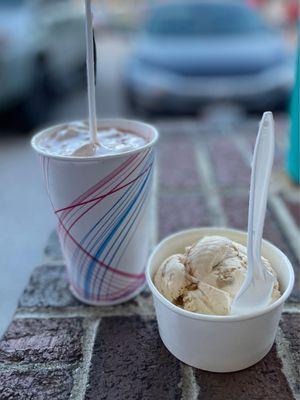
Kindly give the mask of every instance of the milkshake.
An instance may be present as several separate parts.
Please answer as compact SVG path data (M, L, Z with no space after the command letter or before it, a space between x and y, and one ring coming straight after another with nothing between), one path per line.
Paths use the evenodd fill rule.
M50 155L57 156L90 157L94 157L118 154L137 149L147 144L147 139L139 134L115 128L107 128L103 127L99 124L96 134L97 141L94 143L90 141L90 133L88 123L84 121L77 121L62 125L59 128L55 127L49 130L38 138L36 145L40 150Z
M101 139L101 144L90 143L87 122L77 121L48 128L33 137L32 146L40 157L46 188L55 214L58 220L58 233L62 249L66 262L71 290L75 296L85 303L97 305L109 305L123 302L133 297L143 289L145 281L144 272L151 245L150 201L152 190L152 181L154 165L154 146L158 137L156 129L150 125L141 122L115 119L116 120L99 120L97 124L97 134Z

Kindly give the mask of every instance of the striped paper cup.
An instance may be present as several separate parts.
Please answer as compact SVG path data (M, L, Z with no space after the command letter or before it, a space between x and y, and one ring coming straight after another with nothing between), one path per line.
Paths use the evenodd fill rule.
M145 285L145 269L150 248L150 199L154 161L154 145L158 138L158 131L150 125L136 121L112 119L99 121L99 129L114 128L132 132L144 137L148 143L140 148L118 154L112 154L95 157L51 156L39 148L38 143L40 137L52 131L61 129L62 125L51 127L36 134L31 141L32 146L39 155L47 191L54 211L58 219L58 233L62 249L66 262L71 290L76 297L86 303L96 305L110 305L125 302L139 293Z

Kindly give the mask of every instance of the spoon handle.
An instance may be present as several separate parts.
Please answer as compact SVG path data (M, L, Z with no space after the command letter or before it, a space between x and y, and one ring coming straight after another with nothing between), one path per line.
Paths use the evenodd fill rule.
M264 269L261 262L261 246L266 209L267 203L268 191L274 155L274 122L272 112L265 112L260 123L259 130L255 146L252 164L248 221L248 241L247 245L248 259L248 268L252 269L248 274L249 279L253 275L254 279L264 278Z

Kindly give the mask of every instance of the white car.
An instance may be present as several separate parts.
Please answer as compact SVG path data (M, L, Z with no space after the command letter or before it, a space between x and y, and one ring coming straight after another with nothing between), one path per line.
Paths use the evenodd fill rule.
M128 60L124 75L124 88L129 104L138 111L155 112L196 112L209 104L222 103L234 103L251 111L272 110L285 109L289 99L294 77L294 49L290 49L281 34L269 26L246 2L233 0L186 0L182 2L174 1L157 5L151 9L147 20L139 33L134 51Z
M85 70L85 44L84 21L84 9L75 7L70 1L14 0L0 0L0 111L8 108L23 101L26 109L32 119L40 120L45 106L45 100L50 93L71 85Z

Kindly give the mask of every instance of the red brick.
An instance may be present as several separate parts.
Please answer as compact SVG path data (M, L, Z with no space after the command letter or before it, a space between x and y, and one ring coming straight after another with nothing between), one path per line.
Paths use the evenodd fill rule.
M52 307L79 306L82 304L70 293L66 269L64 265L53 266L45 264L47 265L40 266L35 269L26 288L19 301L19 307Z
M194 146L192 142L188 140L180 140L164 142L160 143L158 155L159 169L159 182L162 187L176 189L178 188L187 189L195 187L199 188L200 184L199 175L198 177L194 150Z
M0 342L0 362L6 362L29 363L34 362L39 363L56 361L73 362L78 360L82 357L81 340L83 334L82 319L78 318L67 318L63 319L24 319L14 320L11 324L2 340Z
M197 195L188 194L179 196L168 194L164 195L161 195L159 199L159 205L158 209L159 215L159 232L161 238L171 233L184 229L192 227L198 227L210 225L211 221L207 209L205 199Z
M65 367L64 369L46 370L41 369L37 370L32 369L27 371L18 371L14 370L8 371L0 371L0 396L1 400L27 400L31 399L38 400L45 400L49 399L58 400L64 400L68 399L71 393L73 382L71 371Z
M228 139L228 137L220 137L218 138L214 138L208 141L208 146L213 167L215 171L216 178L219 185L223 186L248 187L250 180L250 167L245 162L240 153L239 149L235 146L234 141Z
M293 372L293 374L296 378L296 382L294 386L294 392L300 395L300 314L293 313L293 314L284 313L280 325L282 330L285 338L289 344L289 349L290 357L293 363L290 363L289 367Z
M294 398L288 384L287 380L282 371L282 365L281 361L277 355L275 346L273 346L271 352L261 361L255 365L245 370L233 373L219 374L207 372L199 370L195 370L197 382L200 388L199 400L287 400L291 400Z
M248 195L240 195L224 195L222 199L222 203L226 214L228 219L228 225L238 229L247 230L248 212ZM277 246L282 250L288 253L290 252L287 243L280 230L273 215L270 210L267 210L264 229L264 238L270 241Z
M165 118L164 119L155 121L155 125L160 133L160 142L159 147L162 142L167 141L181 140L186 137L190 138L191 137L203 132L204 124L199 124L197 121L190 118L176 118L175 121L173 117L169 119Z
M80 302L70 292L66 269L64 265L57 265L55 266L46 264L35 269L25 290L19 301L19 307L26 308L55 307L56 309L65 307L74 308L93 308L93 307ZM110 306L97 307L97 311L105 313L116 312L116 307L122 312L124 311L137 312L139 306L138 297L132 299L125 304L117 306ZM141 297L146 296L146 293L142 292Z
M295 222L298 227L300 227L300 203L298 202L293 202L288 200L284 200L289 211Z
M299 303L300 301L300 276L299 271L300 269L299 264L295 263L293 263L295 274L295 282L293 290L291 295L288 300L290 302L295 303Z
M155 399L174 400L181 398L181 390L178 385L180 381L180 363L165 348L159 338L156 321L152 320L144 320L138 316L132 317L107 317L102 319L97 334L91 364L86 400L127 400L151 400Z

